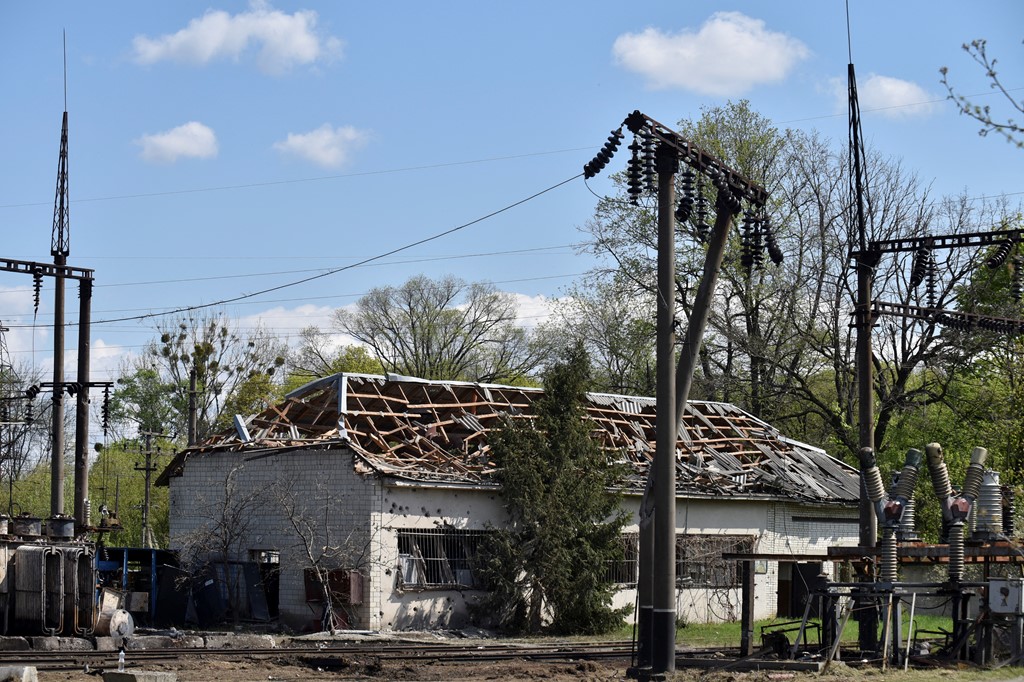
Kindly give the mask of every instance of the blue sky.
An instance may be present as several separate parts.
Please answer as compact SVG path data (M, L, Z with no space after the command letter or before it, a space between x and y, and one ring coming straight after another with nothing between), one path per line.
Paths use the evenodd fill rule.
M0 227L5 257L48 262L61 115L64 105L61 32L66 30L70 129L71 265L96 269L93 319L100 321L232 298L362 260L482 217L577 175L609 133L635 108L667 124L741 97L781 127L816 129L843 145L846 138L845 77L848 59L845 5L837 0L758 2L651 1L643 3L567 2L179 2L9 2L0 3ZM959 91L998 106L981 71L959 47L974 38L986 38L1008 88L1024 88L1024 3L1007 0L980 3L852 0L850 14L866 141L933 184L933 193L1024 197L1024 153L997 137L979 138L976 125L946 101L938 70L946 65ZM384 260L226 307L246 327L261 322L288 337L310 322L325 324L331 312L376 286L399 284L418 273L488 280L522 297L524 319L539 321L548 301L593 264L571 248L607 183L603 176L585 184L581 178L476 225ZM29 278L5 273L0 278L0 316L13 358L50 363L52 295L47 288L34 330ZM99 324L94 329L95 379L111 379L123 354L137 351L153 334L153 319Z

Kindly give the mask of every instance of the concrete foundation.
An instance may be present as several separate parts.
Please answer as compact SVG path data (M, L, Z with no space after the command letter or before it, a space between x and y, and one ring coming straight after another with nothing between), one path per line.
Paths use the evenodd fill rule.
M0 682L38 682L37 671L35 667L27 666L5 666L0 668Z

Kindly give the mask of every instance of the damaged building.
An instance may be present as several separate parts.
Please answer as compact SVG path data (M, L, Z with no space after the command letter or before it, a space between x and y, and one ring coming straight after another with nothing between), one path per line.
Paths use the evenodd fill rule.
M258 415L235 419L235 427L177 455L158 480L170 488L170 539L176 548L214 560L226 585L259 582L266 598L265 611L296 630L320 627L325 597L316 576L323 575L340 605L335 612L342 627L377 630L455 627L465 624L481 587L474 569L475 550L489 529L507 522L487 439L507 415L529 420L542 389L357 374L338 374L304 385ZM677 453L677 610L680 620L695 622L738 619L740 612L740 568L722 554L755 554L756 618L802 614L807 589L833 568L825 559L827 546L858 544L858 472L817 448L788 439L771 426L728 403L690 401L680 429ZM634 605L637 573L638 512L655 444L655 401L650 398L588 393L586 407L593 435L610 457L629 465L622 505L630 516L623 537L626 558L606 568L620 588L615 605Z

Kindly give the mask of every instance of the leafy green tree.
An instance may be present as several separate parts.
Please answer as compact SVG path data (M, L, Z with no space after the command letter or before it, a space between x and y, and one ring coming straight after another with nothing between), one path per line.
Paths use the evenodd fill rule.
M90 496L92 501L92 524L99 525L103 517L115 517L121 530L107 534L103 541L110 546L144 547L142 513L145 497L145 472L136 467L144 467L146 462L143 444L135 440L120 440L100 449L89 473ZM156 547L167 547L169 532L168 512L169 508L169 487L150 486L150 507L148 521ZM150 442L152 463L157 468L151 475L151 482L155 480L173 452L173 445L165 439L154 439Z
M592 439L586 418L584 398L590 379L589 359L580 345L568 351L564 361L551 366L545 374L545 393L535 404L536 420L528 421L510 416L503 428L495 434L492 445L509 524L492 532L481 552L481 572L490 591L481 608L507 630L538 632L546 620L555 633L603 633L621 624L625 612L610 608L613 587L605 574L608 562L621 557L623 549L620 535L626 518L612 492L622 473Z
M528 375L536 369L540 359L527 331L516 324L517 306L513 295L496 290L493 285L481 282L469 284L458 278L450 276L435 280L421 275L412 278L399 287L388 286L374 289L358 301L354 310L340 309L336 314L336 327L371 350L385 370L426 379L466 380L488 382L511 382Z
M172 393L169 386L161 380L159 371L154 367L126 368L118 380L116 389L111 397L110 417L112 424L122 427L133 426L140 432L158 433L175 420L175 407L172 403Z

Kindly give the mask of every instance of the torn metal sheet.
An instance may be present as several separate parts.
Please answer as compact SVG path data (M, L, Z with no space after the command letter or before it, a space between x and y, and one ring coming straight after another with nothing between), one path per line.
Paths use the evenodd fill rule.
M349 449L357 456L359 469L412 480L489 485L497 466L490 456L489 434L508 423L533 421L535 403L543 394L542 389L447 381L427 381L408 377L347 374L317 380L288 394L284 401L248 419L251 438L243 442L233 428L179 454L160 478L163 483L179 473L187 457L216 452L262 453L300 449ZM773 427L729 403L690 401L681 422L677 447L677 486L681 496L767 496L818 502L850 503L859 500L858 471L817 448L786 438ZM595 439L614 461L628 464L627 487L641 492L655 449L656 401L652 398L588 393L587 412Z

